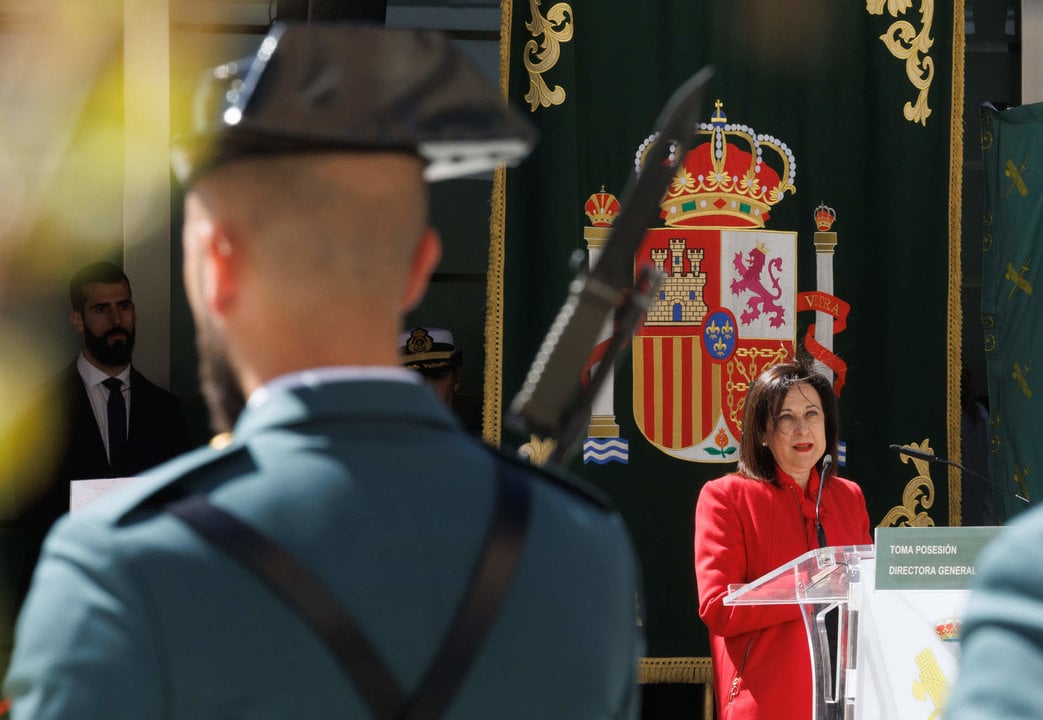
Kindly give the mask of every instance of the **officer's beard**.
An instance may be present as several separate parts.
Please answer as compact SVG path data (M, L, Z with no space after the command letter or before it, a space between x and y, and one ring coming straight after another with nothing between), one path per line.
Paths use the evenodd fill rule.
M228 361L228 355L224 340L219 331L210 323L204 321L199 326L197 333L197 347L199 354L199 372L202 392L209 411L211 428L216 433L231 432L240 413L245 406L246 400L234 371Z

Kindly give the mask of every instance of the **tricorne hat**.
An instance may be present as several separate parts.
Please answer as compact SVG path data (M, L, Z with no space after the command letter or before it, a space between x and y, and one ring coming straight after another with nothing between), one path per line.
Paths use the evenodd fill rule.
M174 138L173 171L186 187L203 173L225 162L244 157L331 150L358 151L387 150L414 153L426 160L425 179L435 181L486 171L503 164L514 165L529 153L537 140L535 128L507 104L468 59L440 31L395 29L344 23L275 23L254 58L227 63L207 72L197 93L190 129Z

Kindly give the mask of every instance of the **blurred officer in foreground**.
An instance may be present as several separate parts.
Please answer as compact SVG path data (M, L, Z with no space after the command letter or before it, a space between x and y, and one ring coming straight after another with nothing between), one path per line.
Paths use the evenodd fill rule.
M455 346L452 333L446 329L433 327L416 327L402 334L400 341L400 357L403 366L418 372L439 396L447 406L452 407L456 392L461 384L463 355L462 351Z
M983 550L977 561L978 570L962 621L959 670L945 705L945 718L955 720L1029 720L1043 716L1043 618L1043 508L1036 507L1019 515Z
M637 716L636 663L644 647L635 616L637 570L622 520L592 491L499 456L470 437L416 374L399 366L398 343L403 315L420 299L441 252L438 237L428 225L426 180L471 173L523 157L534 136L439 33L328 25L289 25L273 28L228 106L176 145L175 168L187 189L183 235L185 287L195 319L205 390L218 431L234 418L234 440L224 449L204 448L162 466L129 491L114 493L60 522L50 536L18 627L15 656L6 684L16 719L271 718L633 718ZM214 72L219 81L242 69L229 66Z

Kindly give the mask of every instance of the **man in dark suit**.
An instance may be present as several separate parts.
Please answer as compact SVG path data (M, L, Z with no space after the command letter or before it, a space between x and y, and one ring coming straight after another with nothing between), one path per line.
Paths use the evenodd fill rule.
M131 365L136 335L136 314L129 280L121 268L110 262L97 262L81 268L69 282L70 322L82 336L82 349L76 360L46 385L43 396L59 416L55 473L32 515L40 539L59 516L68 510L71 480L134 476L192 448L190 435L177 398L147 379Z
M31 550L30 569L48 530L69 508L71 480L135 476L191 448L190 435L177 398L147 379L131 365L136 335L136 315L129 280L121 268L110 262L95 262L80 269L69 282L70 322L82 336L82 349L76 360L43 387L42 400L58 420L55 436L54 469L38 497L25 514L24 526ZM122 414L116 402L122 400Z
M71 480L135 476L191 448L190 434L176 398L146 378L131 365L136 332L136 317L129 279L116 264L98 261L79 270L69 283L70 321L83 338L82 349L76 360L43 387L36 407L54 422L51 434L54 444L48 457L40 460L49 470L40 473L41 486L21 493L26 496L15 516L4 522L0 587L0 669L6 664L14 615L25 595L44 537L56 520L69 510Z
M637 615L637 565L622 518L595 490L498 454L471 436L417 374L399 366L398 339L406 313L420 300L440 256L440 240L428 220L428 179L453 177L521 159L534 134L441 33L315 24L273 27L237 92L217 94L223 101L197 139L180 139L179 179L187 186L183 234L185 287L197 328L204 392L214 417L235 420L231 442L187 454L59 522L51 534L19 623L14 662L6 680L14 720L138 720L142 718L495 718L499 720L637 718L636 665L645 645ZM226 65L213 76L228 79L235 69Z
M177 399L170 393L151 382L130 365L136 336L136 317L130 283L121 268L109 262L97 262L82 268L70 281L70 322L83 337L83 347L77 359L52 381L52 396L61 402L65 421L62 436L64 443L59 475L66 480L89 478L134 476L191 448L188 429ZM125 428L110 428L108 406L113 391L123 399Z

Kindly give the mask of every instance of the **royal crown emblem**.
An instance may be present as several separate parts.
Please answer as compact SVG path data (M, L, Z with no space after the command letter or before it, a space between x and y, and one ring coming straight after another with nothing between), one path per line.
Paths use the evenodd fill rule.
M600 192L594 193L588 198L584 206L584 211L593 227L607 227L612 225L621 208L618 200L613 194L606 192L603 185Z
M815 208L814 214L814 218L817 229L821 232L828 232L836 220L836 211L824 204L824 203Z
M717 100L711 122L698 124L698 135L710 135L710 141L699 144L689 151L680 165L661 202L661 216L667 226L764 227L771 208L783 199L786 193L795 193L796 162L792 152L786 144L770 135L756 132L746 124L728 124L721 101ZM647 151L658 135L651 135L640 145L636 154L636 165L639 173Z

